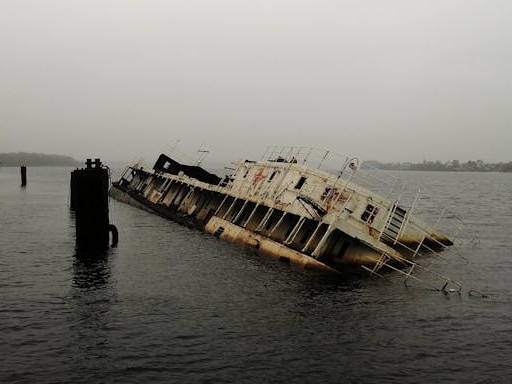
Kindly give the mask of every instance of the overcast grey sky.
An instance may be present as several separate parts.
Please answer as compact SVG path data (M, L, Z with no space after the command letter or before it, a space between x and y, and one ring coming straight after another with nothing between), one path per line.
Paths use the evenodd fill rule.
M256 157L269 143L312 146L384 161L460 160L511 161L512 157L512 0L99 0L0 0L0 152L22 151L67 154L79 159L98 156L108 160L155 159L159 152L169 150L178 139L182 150L194 152L203 143L213 152L209 160L222 161L237 157Z

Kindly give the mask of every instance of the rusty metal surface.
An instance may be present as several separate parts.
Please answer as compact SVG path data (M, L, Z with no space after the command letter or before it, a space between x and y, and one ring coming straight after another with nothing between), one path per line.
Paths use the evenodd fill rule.
M418 191L409 201L405 186L393 180L382 179L380 173L376 179L368 172L359 170L360 162L356 158L340 157L339 169L331 173L325 171L329 150L322 156L318 167L312 168L307 165L313 158L312 153L300 148L296 150L269 150L258 162L238 161L232 175L217 184L211 184L178 174L172 174L138 165L128 167L115 185L121 186L140 201L145 201L156 209L174 211L184 217L193 217L200 223L197 227L206 227L208 233L214 233L218 230L211 227L220 220L230 229L220 236L234 242L241 242L252 247L256 238L260 245L269 241L280 246L268 246L267 253L277 256L284 252L291 255L300 264L306 258L311 265L327 265L331 268L351 264L375 268L390 265L403 265L405 260L412 260L426 253L438 252L453 245L456 235L437 229L440 222L447 228L447 218L453 219L445 208L440 209L441 215L433 216L430 224L416 216L413 212L421 212L420 203L425 201L425 194ZM270 220L273 227L261 234L253 232ZM260 219L259 225L252 225L252 230L243 227ZM455 218L454 226L460 234L460 221ZM300 244L296 238L300 235L307 244ZM373 184L378 192L373 191L366 187ZM430 208L427 213L437 212L437 208ZM306 219L310 224L303 229ZM316 238L314 245L308 239ZM351 239L349 244L345 241L345 237ZM271 220L270 211L274 213Z

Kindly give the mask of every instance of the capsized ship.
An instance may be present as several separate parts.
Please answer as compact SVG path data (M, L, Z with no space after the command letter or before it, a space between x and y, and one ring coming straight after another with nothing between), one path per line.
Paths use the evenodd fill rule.
M332 152L300 147L269 147L259 161L240 160L236 162L232 173L222 178L196 165L185 165L162 153L152 168L137 164L128 166L111 188L111 195L116 199L145 209L186 225L201 229L221 239L247 245L260 254L272 257L300 268L312 268L336 273L351 268L361 268L375 275L382 276L385 269L391 269L403 275L405 281L420 281L435 289L460 291L460 285L451 279L424 267L418 260L424 257L430 258L454 244L463 224L444 208L431 203L419 205L426 200L421 191L410 192L404 183L384 175L378 171L365 168L357 158L338 155Z

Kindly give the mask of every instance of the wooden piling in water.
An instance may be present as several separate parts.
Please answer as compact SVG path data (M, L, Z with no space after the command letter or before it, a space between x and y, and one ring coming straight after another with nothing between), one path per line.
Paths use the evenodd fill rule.
M27 177L26 166L21 166L21 185L22 187L26 187L27 183Z

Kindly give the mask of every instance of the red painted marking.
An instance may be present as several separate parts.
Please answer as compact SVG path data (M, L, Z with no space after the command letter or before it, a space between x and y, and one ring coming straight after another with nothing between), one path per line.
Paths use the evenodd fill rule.
M254 189L255 188L256 188L261 181L265 179L265 174L264 176L263 168L261 168L253 177L252 185Z

